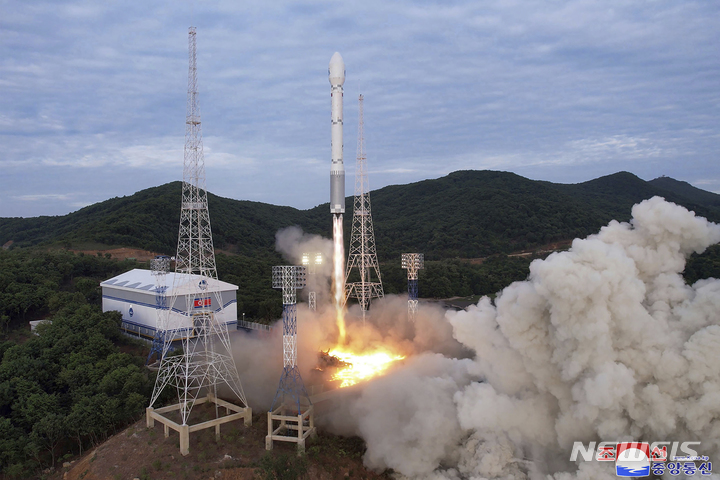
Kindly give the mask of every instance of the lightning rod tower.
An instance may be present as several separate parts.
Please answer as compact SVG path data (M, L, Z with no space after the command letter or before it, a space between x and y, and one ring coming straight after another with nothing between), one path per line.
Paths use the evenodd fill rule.
M356 165L354 206L353 219L346 272L346 298L356 298L361 308L362 316L364 322L372 298L383 298L384 294L378 261L372 220L368 178L366 169L367 165L365 150L363 110L364 97L360 94L359 99L358 139ZM354 268L359 273L359 280L352 282L348 281Z
M414 321L418 306L418 270L424 268L424 254L420 253L403 253L401 257L401 267L407 270L408 282L408 319Z
M217 275L207 198L198 91L196 55L196 28L189 27L189 69L181 212L175 270L171 297L158 328L164 339L157 377L150 404L146 411L148 427L153 427L155 419L164 424L166 437L170 428L178 431L180 438L180 452L185 455L189 454L189 432L214 427L219 439L221 424L242 418L248 426L251 421L251 412L241 385L231 349L227 322L234 320L225 318L220 286ZM189 426L190 414L194 406L207 402L215 403L215 420ZM155 409L154 405L167 385L175 388L178 399L177 404ZM217 398L217 388L226 385L239 401L240 406ZM171 356L167 355L173 342L182 342L182 354ZM174 411L179 411L180 425L164 415ZM219 406L224 407L226 415L220 417Z
M299 451L304 451L306 437L315 434L314 419L314 410L297 365L297 290L306 287L306 266L273 266L273 288L282 289L283 307L282 319L283 323L283 370L273 403L268 413L268 434L266 438L266 450L273 449L273 440L296 442ZM279 420L279 426L275 427L275 422Z

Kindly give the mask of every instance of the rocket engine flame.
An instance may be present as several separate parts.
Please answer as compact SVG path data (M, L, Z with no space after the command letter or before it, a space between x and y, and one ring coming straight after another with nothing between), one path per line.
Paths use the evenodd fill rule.
M356 354L338 347L329 351L329 355L336 357L349 365L340 369L332 376L331 380L335 381L337 380L341 381L340 387L347 387L380 375L384 374L393 362L404 359L405 356L395 355L385 350L378 350L372 353L366 354Z
M330 349L328 354L348 364L333 375L331 380L341 380L340 387L347 387L380 375L384 374L393 362L405 358L391 353L388 348L378 349L369 352L353 351L346 345L347 341L345 318L345 272L343 232L343 214L333 214L333 267L332 290L336 313L336 323L338 330L338 339L335 347Z
M344 297L345 293L344 278L344 253L343 230L343 218L342 214L335 214L333 217L333 242L334 246L333 257L333 280L332 284L333 290L333 295L336 311L336 323L339 331L338 344L341 345L345 343L346 339L346 332L344 316Z

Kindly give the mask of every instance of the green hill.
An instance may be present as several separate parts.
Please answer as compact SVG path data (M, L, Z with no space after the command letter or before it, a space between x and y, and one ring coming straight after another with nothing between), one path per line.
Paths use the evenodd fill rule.
M611 219L628 220L632 204L656 195L685 206L714 221L720 221L720 207L715 204L716 195L670 179L657 179L648 183L625 171L579 184L568 185L530 180L512 173L489 171L458 171L441 178L404 185L387 186L371 193L373 218L380 260L395 260L403 251L422 251L430 261L451 258L474 258L535 248L548 243L587 235L596 231ZM64 216L0 219L0 245L13 240L13 246L52 245L71 247L88 243L132 247L172 254L175 249L180 208L180 181L136 192L130 196L106 200ZM297 224L308 232L331 236L327 203L308 210L223 198L209 193L209 205L216 248L250 257L274 257L275 234L279 228ZM352 215L349 207L345 217L346 233L350 231ZM353 205L350 196L345 205Z
M593 233L613 219L624 221L629 220L633 204L656 195L685 206L714 221L720 221L720 208L685 198L668 190L657 187L627 172L622 172L579 184L569 185L535 181L507 172L481 171L458 171L441 178L404 185L388 186L371 193L374 224L380 259L395 259L404 251L422 251L428 259L472 258L536 248L551 242L581 237ZM351 215L346 215L346 231L350 230ZM327 205L315 208L325 214Z
M571 185L555 184L556 188L569 194L582 199L594 211L594 215L605 219L604 223L612 219L626 222L630 217L630 207L643 200L656 195L663 197L667 200L684 206L700 215L715 221L720 220L719 214L720 210L716 206L697 197L685 197L675 189L664 188L664 185L645 181L628 172L618 172L618 173L602 177L583 183ZM694 189L700 192L705 191Z
M720 195L697 188L684 181L679 181L669 177L659 177L648 182L649 184L672 192L699 204L709 206L720 207Z
M176 248L180 210L181 182L171 183L140 191L130 196L110 199L84 208L64 216L27 218L0 218L0 244L12 240L14 247L57 244L70 247L87 243L133 247L172 254ZM290 207L282 207L255 202L226 199L209 193L208 197L215 247L246 255L265 253L274 245L274 235L279 228L300 222L310 224L304 217L303 212Z
M556 189L553 185L530 180L511 173L486 171L459 171L442 178L400 186L390 186L371 193L379 255L384 258L397 258L402 251L422 251L430 260L452 257L468 258L483 257L498 253L507 253L585 234L594 230L599 223L581 202Z

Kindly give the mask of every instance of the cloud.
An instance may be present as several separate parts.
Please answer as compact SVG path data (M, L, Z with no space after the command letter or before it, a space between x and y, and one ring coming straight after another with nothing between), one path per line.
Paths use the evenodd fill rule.
M528 172L547 180L586 180L621 162L631 161L635 174L659 171L683 180L686 168L700 169L702 176L717 177L717 165L708 166L720 138L714 112L720 34L715 27L720 7L711 3L687 2L680 4L572 1L553 3L525 2L522 9L508 2L456 2L451 5L403 1L388 4L373 0L361 4L281 1L272 3L222 1L195 6L192 20L198 27L198 77L208 167L233 168L222 175L241 192L257 192L252 199L278 203L274 191L288 192L281 201L302 207L326 201L326 173L320 168L329 158L329 107L327 62L336 49L344 55L348 73L345 89L345 159L354 159L358 93L365 93L365 131L374 188L473 166ZM92 5L72 0L37 6L16 0L5 3L0 43L3 97L0 101L0 134L6 153L0 160L4 170L43 164L96 169L98 176L109 164L123 164L128 178L137 177L140 169L170 168L183 143L187 73L187 26L191 20L190 6L167 2ZM296 177L267 174L285 166L312 171L304 180L314 188L296 188ZM208 184L209 189L229 190L228 186ZM105 193L130 194L116 189Z
M647 138L637 137L633 137L626 135L614 135L614 136L598 139L584 139L568 142L568 147L577 157L578 161L596 161L610 157L621 157L630 159L641 160L650 157L658 157L663 154L663 149L655 142Z
M34 201L56 200L60 200L64 201L69 199L74 196L71 194L33 194L31 195L21 195L12 197L17 200L35 202Z

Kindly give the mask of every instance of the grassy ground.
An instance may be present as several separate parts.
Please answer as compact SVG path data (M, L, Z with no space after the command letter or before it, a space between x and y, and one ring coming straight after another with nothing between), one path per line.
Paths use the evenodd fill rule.
M261 479L265 480L306 479L330 480L338 478L357 479L378 479L389 478L389 472L377 473L366 470L361 461L366 447L361 439L340 437L321 432L316 438L308 440L306 454L298 456L294 443L275 442L273 451L265 451L265 436L267 432L267 416L264 412L254 415L252 427L246 427L239 421L223 425L219 442L215 437L213 428L190 434L190 453L186 457L179 454L179 437L172 429L168 438L164 437L162 425L157 422L155 428L147 429L143 419L61 470L48 476L54 480L147 479L207 479L240 480ZM211 418L215 410L205 403L193 410L196 419L193 423Z

